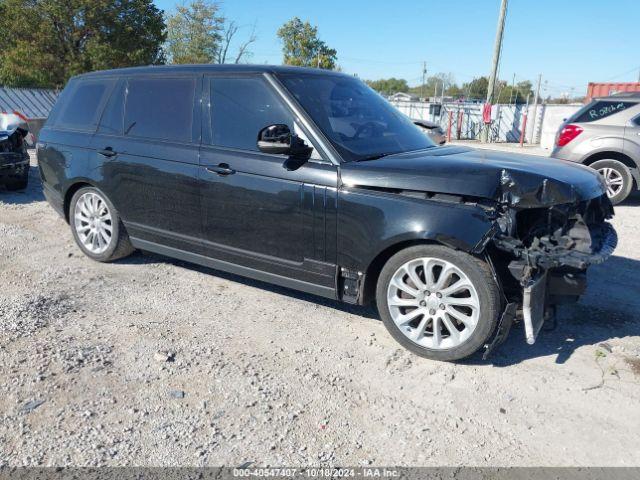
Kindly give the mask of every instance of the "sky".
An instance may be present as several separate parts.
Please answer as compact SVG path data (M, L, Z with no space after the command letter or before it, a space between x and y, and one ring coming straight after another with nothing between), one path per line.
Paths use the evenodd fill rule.
M453 74L456 82L461 84L490 71L500 0L225 0L220 2L223 15L241 25L247 37L255 24L257 42L252 45L250 63L280 64L282 60L281 45L275 31L284 23L296 15L318 27L319 37L338 52L338 63L344 72L355 74L364 79L405 78L411 86L421 84L422 63L427 62L427 75L442 72ZM640 74L640 53L638 37L640 14L640 0L509 0L499 77L511 83L514 73L516 81L529 80L534 83L542 73L542 96L585 95L588 82L623 81L638 81ZM181 0L155 0L156 6L170 13Z

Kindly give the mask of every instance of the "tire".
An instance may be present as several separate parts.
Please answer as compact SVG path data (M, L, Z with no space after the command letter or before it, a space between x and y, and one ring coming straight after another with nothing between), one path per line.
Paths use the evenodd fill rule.
M607 186L607 195L612 203L616 205L624 201L630 194L633 187L633 177L628 167L618 160L606 159L597 161L589 166L598 171L603 177Z
M71 200L68 214L69 222L74 239L85 255L98 262L111 262L128 256L135 251L130 242L128 235L116 209L106 195L96 188L92 187L84 187L75 192Z
M438 245L418 245L401 250L389 259L379 275L376 291L377 308L385 326L394 339L413 353L430 359L444 361L455 361L471 356L485 345L496 327L501 308L500 294L489 265L481 260L468 254ZM414 297L397 288L399 281L405 287L421 282L418 295ZM424 274L428 271L432 272L432 281L426 283ZM413 319L406 324L402 319L403 315ZM456 329L457 333L450 332L446 326ZM409 271L413 272L414 282L409 275Z
M6 189L9 191L17 191L26 189L28 185L29 170L29 166L23 169L22 174L17 178L13 178L6 182Z

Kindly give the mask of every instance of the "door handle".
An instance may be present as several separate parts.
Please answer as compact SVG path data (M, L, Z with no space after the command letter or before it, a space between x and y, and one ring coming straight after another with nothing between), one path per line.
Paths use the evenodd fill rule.
M105 157L110 158L114 157L118 154L110 147L106 147L105 149L100 150L99 149L97 153Z
M230 175L235 173L235 170L231 169L228 164L224 163L222 163L216 166L210 166L206 167L206 170L211 173L215 173L216 174L222 176Z

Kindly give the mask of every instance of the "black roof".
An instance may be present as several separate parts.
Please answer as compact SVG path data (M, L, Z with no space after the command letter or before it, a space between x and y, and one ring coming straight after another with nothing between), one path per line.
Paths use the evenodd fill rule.
M78 75L80 77L122 75L145 74L153 74L192 73L222 72L237 73L264 73L287 74L338 75L346 75L339 72L314 68L288 66L233 64L198 64L196 65L155 65L96 71Z

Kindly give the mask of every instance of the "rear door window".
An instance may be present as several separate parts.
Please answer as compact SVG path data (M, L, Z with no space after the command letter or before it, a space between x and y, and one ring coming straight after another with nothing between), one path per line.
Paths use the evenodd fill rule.
M96 80L80 80L75 84L75 88L68 95L65 95L64 102L56 119L56 126L59 127L85 131L95 131L101 108L114 82L114 79L98 79Z
M238 77L232 78L210 77L211 129L210 136L213 145L244 150L258 151L257 144L258 132L265 127L275 124L286 124L294 132L294 123L292 114L282 102L276 93L272 91L262 78L256 77Z
M174 78L132 78L128 82L124 120L124 135L162 140L182 142L192 142L193 136L194 98L196 89L195 78L189 77L178 77Z
M610 116L636 105L636 102L617 101L603 100L593 102L585 107L576 115L572 121L578 123L586 123L602 119Z

